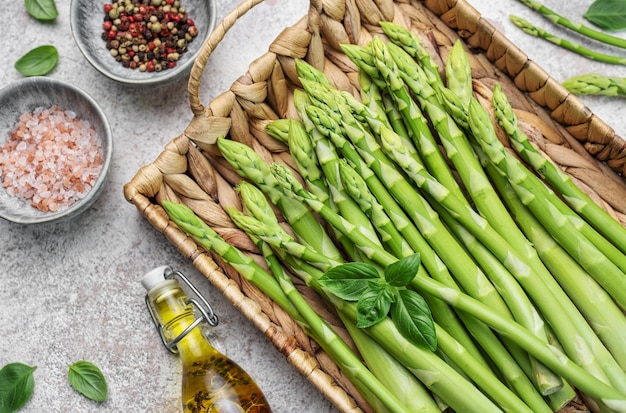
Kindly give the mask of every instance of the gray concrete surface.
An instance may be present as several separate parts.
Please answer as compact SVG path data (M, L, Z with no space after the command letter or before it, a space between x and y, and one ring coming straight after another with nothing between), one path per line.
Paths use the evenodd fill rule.
M275 350L273 346L240 314L155 230L124 200L122 188L141 166L154 160L167 142L183 130L190 118L185 82L149 89L129 89L106 79L88 65L73 43L69 25L69 0L56 0L60 15L55 24L48 25L36 23L25 13L22 2L3 2L0 8L4 17L3 39L0 43L0 87L22 77L13 68L14 61L31 48L44 42L54 44L60 50L60 62L52 77L68 81L86 90L100 103L109 117L115 138L114 163L106 190L97 203L83 215L69 223L27 228L0 221L0 366L16 361L36 366L34 395L22 412L179 412L180 379L178 361L161 346L143 302L144 292L139 282L142 275L152 267L168 264L185 272L214 305L222 323L213 332L214 341L258 381L276 412L335 412L335 408ZM296 22L307 10L307 0L277 0L259 6L236 26L213 55L204 78L204 100L210 99L228 88L254 58L265 52L269 43L283 28ZM507 14L514 13L550 28L550 24L514 0L471 0L473 5L558 80L577 74L593 71L626 76L624 68L592 62L527 36L509 23ZM68 364L81 359L92 361L101 367L109 382L110 398L100 406L80 396L71 389L66 378ZM586 98L585 103L624 136L626 132L622 100L611 98ZM550 7L579 20L590 0L545 0ZM218 0L218 20L236 5L236 0Z

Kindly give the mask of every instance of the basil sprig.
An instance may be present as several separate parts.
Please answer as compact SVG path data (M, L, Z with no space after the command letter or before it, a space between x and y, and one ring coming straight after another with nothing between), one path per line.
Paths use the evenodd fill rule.
M69 367L68 378L70 385L77 391L90 399L98 402L102 402L106 400L108 395L108 388L106 380L100 369L92 363L87 361L82 360L76 362Z
M51 45L44 45L32 49L19 59L16 62L14 66L21 74L28 77L31 76L42 76L47 74L56 67L59 58L57 49Z
M38 20L43 21L51 21L55 19L58 15L58 13L55 2L54 0L25 0L24 4L27 11L32 17Z
M386 267L382 278L374 265L358 262L352 262L340 265L331 269L318 279L318 282L336 296L347 301L356 302L357 316L357 327L366 328L377 324L390 314L392 321L399 331L406 339L415 344L424 346L433 351L436 350L436 337L434 324L430 310L422 296L406 287L417 274L420 263L420 255L417 253L400 260Z
M30 398L34 389L34 382L33 373L36 368L28 365L16 362L5 365L0 371L0 413L11 413L20 409Z

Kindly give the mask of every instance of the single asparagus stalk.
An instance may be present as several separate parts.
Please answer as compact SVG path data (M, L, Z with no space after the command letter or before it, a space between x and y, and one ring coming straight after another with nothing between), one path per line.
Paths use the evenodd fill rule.
M447 87L459 97L463 106L467 107L473 95L473 91L471 67L468 56L465 52L462 41L459 39L453 44L446 62L446 75Z
M288 122L287 141L290 152L298 168L300 174L307 184L309 189L324 202L327 202L329 195L328 187L324 181L323 174L318 165L318 161L317 156L313 150L312 143L302 122L290 118Z
M268 134L274 138L286 144L288 143L288 135L290 120L288 119L277 119L273 120L266 125L265 129Z
M219 138L216 145L226 160L238 173L256 183L259 187L281 211L287 221L302 237L304 241L327 256L341 259L341 253L310 211L299 202L283 196L279 188L266 163L248 146L225 138ZM297 230L302 227L302 231Z
M626 96L626 78L620 77L603 75L595 73L588 73L581 75L571 77L562 82L562 85L572 93L579 95L595 95L618 96Z
M496 119L512 140L512 146L528 164L558 191L570 206L624 253L626 253L626 229L592 200L579 188L572 182L571 177L563 172L538 152L518 125L517 118L506 96L498 83L493 90L493 103Z
M582 35L606 44L622 48L626 48L626 40L592 28L579 22L575 22L561 15L535 0L518 0L523 4L541 14L553 23L567 28Z
M568 40L552 34L543 29L532 24L526 20L520 17L511 15L510 19L516 26L520 28L529 35L544 39L560 47L564 48L587 58L593 60L605 63L621 65L626 65L626 58L604 54L587 48L578 43L572 42Z

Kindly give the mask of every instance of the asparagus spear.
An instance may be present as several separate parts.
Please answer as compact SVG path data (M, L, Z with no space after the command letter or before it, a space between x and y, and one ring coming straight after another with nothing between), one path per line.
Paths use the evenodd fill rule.
M571 77L562 82L562 85L572 93L579 95L595 95L618 96L626 96L626 78L613 76L608 76L595 73L588 73L582 75Z
M319 166L318 158L314 151L312 142L303 123L293 119L289 119L287 126L287 142L292 156L302 177L307 183L310 190L325 203L330 197L328 187L324 181L323 174Z
M626 58L604 54L587 48L578 43L572 42L566 39L554 35L541 28L533 25L523 18L516 16L510 16L510 20L518 27L522 29L526 33L532 36L542 38L558 46L574 52L592 60L607 63L621 65L626 65Z
M278 140L284 143L288 143L288 135L290 119L277 119L273 120L266 125L265 129L268 134Z

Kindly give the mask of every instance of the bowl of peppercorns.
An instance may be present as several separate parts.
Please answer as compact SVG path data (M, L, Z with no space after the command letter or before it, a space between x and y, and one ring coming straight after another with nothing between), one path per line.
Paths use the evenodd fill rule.
M188 74L205 41L214 29L216 14L214 0L72 0L70 12L71 29L76 43L84 56L94 68L107 77L122 83L132 85L149 85L168 82Z
M112 160L113 144L111 131L107 118L94 99L82 90L68 83L50 78L34 76L11 83L0 90L0 218L19 224L37 224L68 220L81 214L89 208L103 192Z

